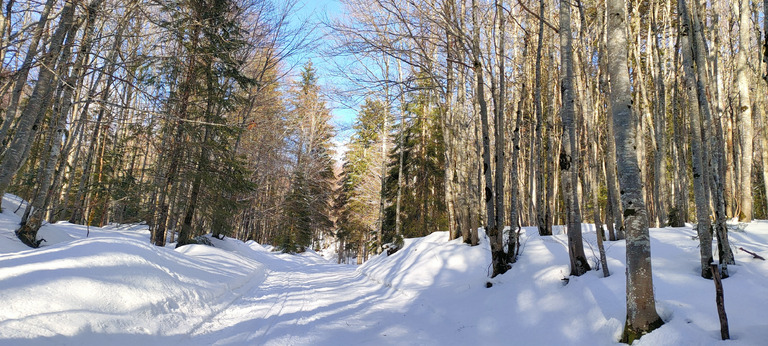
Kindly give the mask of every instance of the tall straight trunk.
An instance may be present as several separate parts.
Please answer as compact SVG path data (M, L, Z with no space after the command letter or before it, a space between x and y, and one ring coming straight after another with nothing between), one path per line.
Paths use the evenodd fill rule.
M549 223L548 204L545 193L545 174L547 174L546 153L540 149L544 144L543 138L544 122L544 118L542 100L542 75L541 77L542 68L541 64L544 33L544 21L539 19L539 26L535 65L535 81L534 102L536 115L535 136L535 144L532 149L537 162L536 189L537 226L540 235L552 235L551 223ZM539 14L540 18L544 19L545 5L546 1L540 1Z
M578 168L579 160L576 143L575 106L575 100L573 87L574 75L573 69L570 1L560 0L560 26L561 70L561 91L562 103L561 116L563 129L562 138L562 151L559 157L559 165L567 214L568 236L568 245L571 271L569 275L580 276L591 269L584 253L581 226L581 215L577 189L578 183Z
M46 214L49 191L61 149L62 137L66 129L65 119L71 103L71 94L68 87L59 82L59 89L56 97L57 101L51 120L47 141L44 152L48 154L40 158L37 178L37 191L32 202L28 205L20 224L20 228L15 232L20 239L26 239L25 243L31 242L38 246L37 234ZM67 35L67 41L58 66L60 75L66 75L72 46L77 29L77 25L73 25Z
M192 237L192 223L198 203L203 175L209 168L209 155L210 125L204 125L204 134L198 159L196 172L187 204L184 217L178 237L177 247L186 245ZM206 77L207 83L208 97L206 103L205 119L206 123L213 123L214 104L213 81L214 76L209 72ZM212 66L209 61L205 71L211 71Z
M456 170L457 164L456 155L456 151L459 150L458 146L455 126L456 110L453 99L454 86L455 82L454 67L454 52L453 45L455 44L453 36L450 30L446 30L446 82L444 112L441 124L441 129L445 145L444 156L445 188L445 201L448 217L449 240L457 239L460 235L461 231L459 218L460 212L457 211L456 204L457 185L456 182ZM446 21L452 22L455 5L454 1L449 1L444 4L444 16ZM383 220L384 186L384 179L387 165L386 160L382 161L381 219ZM384 148L381 155L386 155ZM386 94L389 101L388 88ZM383 149L385 145L383 141Z
M380 176L379 207L377 224L376 237L377 244L376 253L381 253L383 249L382 238L384 218L385 218L385 202L386 200L384 187L385 185L387 166L387 145L389 133L389 107L390 103L389 98L389 91L387 90L385 94L387 98L386 109L384 113L383 125L381 135L381 154L382 161L380 169Z
M684 107L680 106L680 74L679 69L680 60L679 56L675 54L674 62L675 80L672 109L674 138L673 145L675 158L678 163L675 167L675 206L676 214L674 219L670 220L670 226L675 227L684 227L688 219L688 204L689 196L687 168L688 167L687 160L688 157L686 147L687 140L683 116ZM678 33L678 43L680 38Z
M706 59L707 49L702 28L703 24L698 13L698 6L694 3L691 7L691 15L693 30L693 53L697 68L697 85L699 108L703 118L703 135L706 140L706 146L703 157L705 159L706 179L710 188L715 214L714 227L717 238L722 277L728 277L727 264L735 264L732 251L731 251L727 235L724 192L721 171L721 163L723 156L721 149L721 137L717 136L715 121L713 117L706 88L710 83L706 67L707 65Z
M751 185L753 146L752 112L749 85L750 81L749 74L750 69L745 50L749 45L749 33L751 13L748 0L732 1L734 12L738 13L739 23L738 37L740 43L735 62L736 74L736 81L738 92L738 124L740 136L741 157L740 168L740 208L739 220L745 222L752 221L752 192Z
M595 228L597 244L599 253L600 265L602 269L603 277L608 277L610 274L607 263L607 259L604 244L604 233L600 216L600 208L599 204L597 178L600 174L599 163L599 151L598 147L600 142L599 133L596 129L593 133L595 141L592 144L591 152L593 152L592 161L589 167L592 171L592 173L588 179L582 179L585 195L589 195L592 196L593 209L593 219Z
M525 101L528 95L526 84L524 83L520 92L520 98L517 104L517 110L514 118L511 123L512 135L512 151L510 161L510 214L509 218L510 222L510 227L507 246L507 251L508 261L512 263L516 262L516 254L518 246L518 233L520 229L519 187L518 180L520 168L519 169L520 157L520 141L519 128L522 121L525 105ZM522 55L524 61L528 55L528 48L527 43L524 44ZM503 208L498 211L503 214Z
M178 238L178 241L176 247L186 245L192 237L192 232L193 230L192 223L198 203L202 181L203 172L208 169L208 151L205 143L201 149L201 150L195 176L187 205ZM209 134L209 130L206 126L204 137L204 143L208 140Z
M404 94L401 93L401 114L398 144L399 148L398 169L397 192L395 211L395 236L402 236L401 215L402 196L404 165L404 152L406 120L406 108L404 100ZM402 67L400 61L398 61L398 75L401 82L403 81Z
M5 111L4 118L0 132L0 147L4 147L4 143L9 130L15 118L24 88L27 84L27 80L28 76L38 52L38 47L43 34L53 6L56 2L55 0L48 0L45 5L41 13L30 42L27 48L27 52L24 60L19 70L16 72L14 86L8 106ZM61 28L66 22L60 21L59 28ZM67 12L62 11L62 20ZM74 14L74 9L69 10ZM12 18L8 18L9 24ZM72 4L68 3L70 9ZM49 63L54 60L48 60ZM12 5L11 1L8 5Z
M48 51L41 59L41 64L51 67L40 69L37 82L26 106L20 116L13 138L10 143L0 166L0 197L5 193L13 177L26 160L36 134L39 130L56 85L55 78L55 64L59 57L65 37L74 24L74 18L75 8L73 2L66 2L62 12L59 24L51 39ZM21 239L28 245L32 246L34 239Z
M678 0L678 4L680 16L680 48L683 56L682 61L684 71L683 86L686 90L690 122L690 129L689 134L691 142L693 176L694 180L694 190L697 219L697 230L700 244L701 274L703 278L711 278L711 272L708 265L712 262L712 250L711 225L709 215L709 194L706 188L703 147L701 137L701 120L694 67L692 40L691 35L693 34L691 30L692 23L684 0Z
M610 214L613 215L613 220L609 220L608 223L613 223L615 230L615 236L609 239L613 241L617 240L621 240L625 238L624 231L624 221L621 206L619 184L617 176L616 165L617 156L614 132L613 107L612 102L608 102L605 125L606 137L605 145L606 155L605 168L607 184L607 188L608 208L610 208ZM606 29L604 33L604 40L607 44L609 35L608 30L609 12L608 7L609 5L607 1L605 5L606 17ZM601 56L600 61L605 67L605 73L610 74L609 60ZM612 90L610 85L607 89ZM606 56L607 54L607 47L606 45Z
M467 97L466 92L466 88L457 88L457 103L461 108L460 121L457 125L462 137L465 141L458 150L458 158L460 163L460 167L457 171L459 175L459 186L462 192L459 196L460 205L458 209L460 214L460 227L462 234L463 241L468 244L477 245L478 243L477 225L479 220L476 210L477 203L476 180L472 175L473 169L473 154L474 132L471 118L467 113L468 105L470 101ZM467 69L459 69L459 85L467 85ZM458 54L462 55L459 59L463 58L463 54L460 50Z
M667 186L666 177L666 152L667 148L666 143L666 88L664 78L664 64L662 60L662 30L657 18L657 10L653 11L653 22L652 24L655 38L652 55L656 65L655 69L656 74L655 78L656 92L656 102L654 102L654 122L655 142L656 146L654 156L654 189L656 218L656 223L658 227L663 227L667 221L667 210L666 195L667 190L662 190L662 188Z
M763 55L762 59L764 63L763 78L765 82L763 90L767 92L763 94L763 115L762 119L763 123L763 134L762 138L763 142L763 150L762 154L763 166L763 178L765 186L766 209L768 209L768 112L765 111L765 106L768 106L768 86L768 20L766 20L766 16L768 16L768 0L764 0L763 5L763 31L764 36L763 49Z
M472 48L474 72L476 81L475 97L479 107L480 112L482 144L482 155L483 163L482 170L485 181L484 196L486 216L486 229L490 238L494 239L496 233L494 197L493 188L493 179L491 170L490 141L489 126L488 109L485 97L482 59L480 53L480 29L479 12L477 0L472 0L473 34L473 44ZM500 250L493 247L492 252ZM492 239L492 245L496 244Z
M656 311L652 275L650 237L648 227L648 218L643 197L642 180L635 150L637 143L636 131L638 118L633 112L628 66L627 37L627 26L624 0L608 0L608 33L607 50L611 84L610 98L615 134L617 168L622 192L621 196L626 235L626 321L621 341L630 344L635 340L661 326L663 322Z
M496 275L505 273L509 265L508 255L514 254L505 254L503 239L503 230L505 225L504 192L504 170L506 162L504 154L505 144L505 137L504 130L505 126L504 115L504 109L506 105L505 85L504 50L504 40L505 30L503 6L502 0L496 0L496 14L495 16L498 20L498 28L497 33L498 37L496 57L498 68L498 91L495 95L496 99L494 103L494 113L495 117L494 126L495 151L494 156L495 182L494 186L496 239L495 240L498 251L494 255L498 258L494 260L496 267L494 271ZM511 209L515 209L517 205L511 205ZM510 241L514 240L510 233Z

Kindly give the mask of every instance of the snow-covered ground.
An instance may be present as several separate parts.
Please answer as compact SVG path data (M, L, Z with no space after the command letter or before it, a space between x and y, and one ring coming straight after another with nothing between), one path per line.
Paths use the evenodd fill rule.
M0 226L0 345L360 345L615 345L624 323L624 243L606 242L610 277L605 278L596 270L564 282L569 271L565 235L539 237L533 228L524 229L519 260L507 274L489 280L490 260L487 241L474 248L457 241L447 241L447 233L438 232L423 238L408 239L404 248L393 256L376 256L363 266L337 265L312 252L297 256L274 253L256 243L213 239L214 247L199 245L159 248L149 244L149 233L143 226L115 226L87 229L83 226L62 223L44 226L39 235L49 241L33 251L20 243L12 233L20 217L13 213L19 201L6 194ZM768 345L768 264L736 249L737 266L730 266L731 277L723 281L732 341L721 342L712 281L697 277L698 243L691 228L651 230L657 308L667 324L638 341L637 345ZM733 248L743 247L768 258L768 222L757 221L730 235ZM585 246L589 257L597 250L594 230L585 224Z

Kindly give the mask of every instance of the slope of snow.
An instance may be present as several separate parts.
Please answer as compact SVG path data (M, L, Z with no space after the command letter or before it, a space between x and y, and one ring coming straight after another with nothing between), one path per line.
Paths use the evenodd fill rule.
M389 257L385 255L375 256L359 268L359 271L371 279L387 286L406 291L436 290L460 293L472 287L485 286L491 266L490 245L481 229L481 241L479 246L473 247L468 246L459 239L448 241L448 232L436 232L422 238L405 239L403 248Z
M187 334L211 315L221 310L265 278L267 269L260 263L232 252L201 245L185 246L176 251L149 245L147 229L91 228L91 235L85 239L85 227L62 223L41 228L41 237L57 241L44 243L40 249L21 248L17 251L8 251L17 240L13 240L13 227L0 229L0 240L4 254L0 254L0 299L3 303L0 313L0 344L80 344L91 345L116 344L131 345L141 342L164 344L168 336ZM3 227L19 221L8 207L0 217Z
M470 344L477 339L489 344L600 345L617 344L625 319L625 247L623 242L606 242L609 269L612 275L604 279L600 271L590 271L582 277L569 277L567 240L564 234L540 238L535 228L526 227L521 236L522 249L518 260L506 274L490 280L485 275L491 266L487 240L483 237L480 246L469 247L456 240L448 242L446 233L434 233L424 238L408 240L404 248L390 257L384 255L374 258L358 270L378 282L406 291L418 298L418 302L440 315L439 323L450 327L449 337L442 341L449 344ZM692 228L651 229L655 289L658 312L667 323L661 328L639 340L638 345L708 345L721 343L713 282L698 277L698 241ZM764 345L768 337L768 297L765 293L768 286L768 264L738 250L736 256L737 266L730 266L731 277L723 281L732 345ZM741 246L764 255L768 252L768 222L758 221L749 225L745 232L731 232L730 239L733 250ZM593 226L584 225L585 249L593 267L598 263L596 237ZM486 281L494 285L485 289Z
M20 200L6 194L0 224L0 345L68 344L73 345L453 345L616 345L625 320L624 242L605 242L611 276L604 278L599 270L569 278L566 238L559 227L555 236L539 237L534 227L522 230L520 258L506 274L489 280L490 258L487 238L483 235L479 246L471 247L440 232L421 238L405 240L405 247L391 256L379 255L360 267L330 263L312 250L300 255L275 253L254 242L211 239L215 247L192 245L177 249L151 246L146 225L113 225L101 228L59 223L42 227L40 235L47 240L40 249L28 249L13 236L20 215L13 213ZM666 324L634 344L639 345L765 345L768 338L768 263L735 249L737 265L730 267L731 277L723 281L732 341L721 341L712 281L698 277L698 242L691 227L651 229L656 306ZM733 249L742 247L768 258L768 221L754 221L742 231L729 233ZM592 265L597 263L596 235L591 226L584 225L585 248Z

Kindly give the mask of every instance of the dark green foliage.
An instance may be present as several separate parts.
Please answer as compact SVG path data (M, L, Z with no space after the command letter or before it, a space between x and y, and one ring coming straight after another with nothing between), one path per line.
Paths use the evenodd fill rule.
M367 246L371 251L378 247L373 236L379 219L379 197L381 186L380 176L382 157L380 148L385 117L389 113L382 102L368 99L361 108L353 128L356 132L351 136L348 150L345 155L345 161L338 195L336 201L336 208L338 217L337 224L338 230L336 235L341 244L354 245L353 251Z
M680 210L675 206L673 206L669 208L667 225L668 225L672 227L683 227L685 226L683 216Z
M331 203L334 192L333 185L335 178L331 144L333 131L329 123L330 114L320 96L316 73L310 60L305 66L294 94L294 104L293 117L288 121L293 123L292 139L295 143L295 163L291 179L289 192L283 203L283 219L279 237L282 250L288 252L300 252L331 231L333 227L331 216Z
M418 93L406 109L410 119L406 125L404 132L396 135L402 137L403 148L399 146L400 141L398 137L388 159L388 172L384 188L389 207L385 210L384 243L392 241L395 227L395 209L399 168L399 151L404 149L403 185L401 209L402 236L407 238L424 236L433 232L447 229L447 217L444 192L444 147L438 109L430 108L427 93Z

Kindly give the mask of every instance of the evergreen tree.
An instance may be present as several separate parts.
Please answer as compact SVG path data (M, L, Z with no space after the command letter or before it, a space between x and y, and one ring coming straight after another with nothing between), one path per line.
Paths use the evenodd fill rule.
M336 207L338 215L337 225L338 229L337 236L342 248L346 247L357 250L358 260L362 261L366 246L371 250L382 244L375 244L371 236L377 225L379 215L378 204L378 199L381 189L380 169L382 160L381 153L378 149L384 137L384 118L387 113L385 105L381 102L368 99L363 105L353 126L354 133L350 139L348 150L345 155L345 159L339 192L336 203Z
M318 240L332 229L333 225L330 215L332 198L334 193L333 184L335 180L332 146L333 129L330 124L331 116L320 94L316 71L309 60L301 73L301 79L294 88L292 98L293 111L289 113L288 121L294 148L294 164L290 192L284 201L283 238L282 246L284 251L300 251Z
M403 237L418 237L447 228L448 217L445 204L445 188L444 153L445 148L440 127L439 109L434 106L428 91L417 92L406 107L407 115L410 119L402 132L396 136L403 136L402 140L395 140L396 145L392 150L388 159L389 170L384 189L389 206L386 210L384 227L385 233L384 242L391 241L395 228L395 214L399 168L399 152L403 150L403 187L401 205L401 227Z

